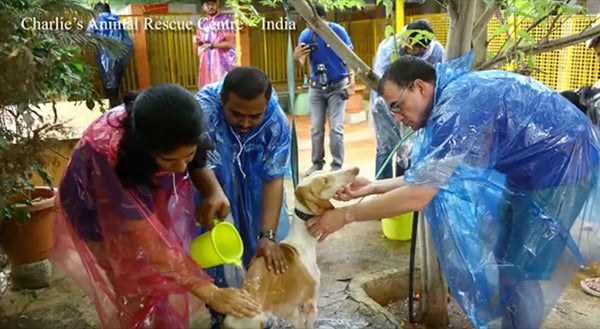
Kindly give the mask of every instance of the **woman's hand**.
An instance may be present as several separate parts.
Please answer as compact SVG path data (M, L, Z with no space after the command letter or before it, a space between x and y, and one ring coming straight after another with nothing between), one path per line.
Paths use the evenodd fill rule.
M364 177L356 177L353 182L346 186L338 190L335 194L333 198L340 201L348 201L357 198L366 196L372 194L374 191L374 187L371 181Z
M253 317L261 311L260 308L247 292L243 290L235 288L219 288L211 284L200 287L195 295L205 301L205 303L217 312L222 314L229 315L239 318L246 317Z
M230 204L227 198L223 192L220 190L202 199L196 210L196 218L199 223L207 228L211 229L213 225L213 220L216 216L223 220L229 213L230 209Z
M274 269L276 274L280 274L284 273L287 269L287 264L285 259L284 254L279 245L279 244L267 238L261 238L258 242L256 257L264 257L268 270Z

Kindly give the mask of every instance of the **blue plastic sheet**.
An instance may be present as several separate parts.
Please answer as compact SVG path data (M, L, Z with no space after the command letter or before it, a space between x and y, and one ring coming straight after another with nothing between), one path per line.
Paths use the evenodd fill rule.
M451 292L477 328L539 328L574 273L587 262L599 260L600 238L598 205L600 201L598 174L600 159L600 140L598 130L583 113L556 92L528 77L501 71L469 72L474 57L472 52L464 57L436 66L437 75L434 105L425 127L416 133L412 157L413 164L404 177L408 183L440 189L424 212L431 227L436 249Z
M128 66L133 52L133 43L127 31L124 26L120 21L118 16L105 12L98 15L99 16L88 25L87 32L113 39L122 42L127 48L126 54L119 57L112 56L107 50L102 48L98 49L97 57L97 63L101 80L105 89L111 89L119 88L121 78L123 77Z

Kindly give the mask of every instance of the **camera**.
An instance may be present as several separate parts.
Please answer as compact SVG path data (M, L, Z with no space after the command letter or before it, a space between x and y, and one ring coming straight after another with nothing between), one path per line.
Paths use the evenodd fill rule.
M309 51L312 52L317 50L317 44L316 42L314 43L307 44Z
M327 70L325 64L317 64L315 68L316 72L316 73L318 76L318 80L320 84L322 87L326 87L328 83Z

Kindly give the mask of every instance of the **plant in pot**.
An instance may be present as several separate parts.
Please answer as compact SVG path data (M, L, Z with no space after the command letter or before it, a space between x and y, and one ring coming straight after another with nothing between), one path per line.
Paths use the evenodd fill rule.
M101 100L93 85L94 70L81 60L81 50L87 45L103 46L114 52L124 51L124 47L104 38L86 34L84 29L77 28L37 29L22 22L51 21L56 18L75 17L80 20L92 18L92 12L80 6L73 0L5 0L0 3L0 60L0 115L0 245L10 261L12 286L16 289L34 289L49 285L51 267L46 258L52 247L53 237L52 225L56 190L52 185L52 178L44 169L57 158L51 154L55 145L72 131L61 120L56 105L58 101L84 101L87 108L92 109L97 105L102 109ZM46 186L33 186L32 181L35 174Z

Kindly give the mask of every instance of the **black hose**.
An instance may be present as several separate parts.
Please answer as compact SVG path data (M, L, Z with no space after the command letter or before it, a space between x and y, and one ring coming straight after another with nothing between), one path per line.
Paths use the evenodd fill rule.
M414 303L414 278L415 262L415 258L417 239L417 233L418 219L419 213L414 211L413 216L411 246L409 262L409 281L408 304L409 322L414 323L413 305Z

